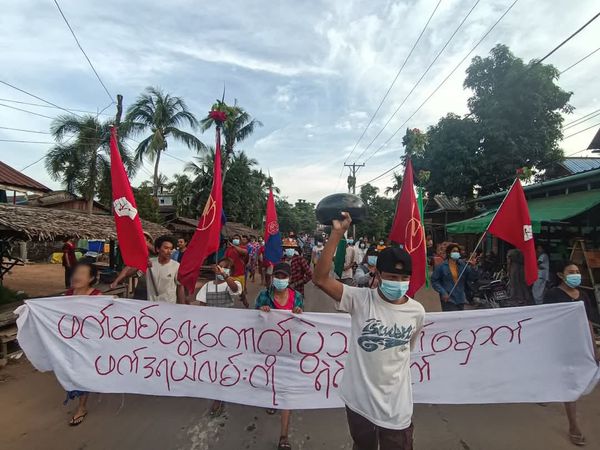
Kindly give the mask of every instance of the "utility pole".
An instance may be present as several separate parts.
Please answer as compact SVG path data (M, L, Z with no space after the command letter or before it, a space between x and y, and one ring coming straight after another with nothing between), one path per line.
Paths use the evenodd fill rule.
M350 168L351 174L349 177L348 189L352 194L356 195L356 175L359 169L366 166L363 164L358 164L354 163L352 164L348 164L344 163L344 166ZM356 228L353 224L353 229L352 236L356 241Z

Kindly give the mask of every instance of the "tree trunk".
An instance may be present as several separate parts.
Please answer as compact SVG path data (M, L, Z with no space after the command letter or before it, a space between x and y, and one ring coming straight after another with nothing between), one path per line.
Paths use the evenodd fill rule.
M160 149L159 149L157 153L155 162L153 180L153 193L155 198L156 198L158 194L158 190L159 186L158 187L159 179L159 164L161 153L164 150Z

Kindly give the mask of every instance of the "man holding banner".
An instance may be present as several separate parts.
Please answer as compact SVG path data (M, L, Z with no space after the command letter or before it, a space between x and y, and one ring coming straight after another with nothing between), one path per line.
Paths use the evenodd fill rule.
M331 235L316 266L313 282L338 303L337 309L351 314L351 334L349 342L349 352L344 371L339 394L345 404L350 432L356 448L363 450L413 450L413 427L412 422L413 406L410 370L410 351L423 327L425 311L422 305L406 295L408 290L412 272L411 256L404 248L390 247L381 252L377 261L377 275L382 281L377 289L351 287L330 276L334 252L353 221L348 213L343 213L344 221L334 220Z

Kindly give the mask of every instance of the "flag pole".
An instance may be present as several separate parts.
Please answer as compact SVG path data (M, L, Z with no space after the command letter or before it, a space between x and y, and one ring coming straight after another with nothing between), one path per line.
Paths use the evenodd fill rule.
M506 199L513 188L518 179L519 178L515 178L510 188L507 192L500 205L495 212L493 216L478 242L476 246L471 254L467 263L463 268L460 273L449 294L448 295L449 298L453 292L461 279L474 256L478 248L487 234L490 226L493 222L496 216L502 207L506 200Z

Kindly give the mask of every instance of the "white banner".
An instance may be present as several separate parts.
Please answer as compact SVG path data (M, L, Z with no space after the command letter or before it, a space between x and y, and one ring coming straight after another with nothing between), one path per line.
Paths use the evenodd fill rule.
M118 299L103 297L62 297L30 300L18 310L18 340L32 364L40 371L54 371L64 389L108 393L128 393L209 398L257 406L296 409L340 407L342 403L336 393L342 377L349 342L350 320L346 314L306 313L298 316L278 311L267 312L201 307ZM415 403L458 404L572 401L591 390L599 380L600 372L593 356L593 347L582 302L577 303L476 311L428 314L414 352L411 371ZM367 345L362 334L361 347ZM379 336L373 336L374 346Z

